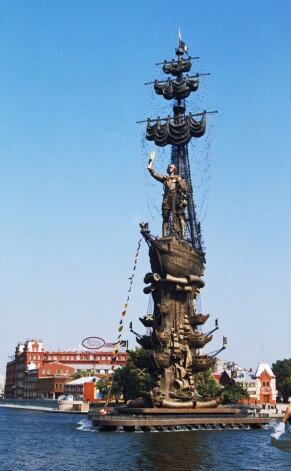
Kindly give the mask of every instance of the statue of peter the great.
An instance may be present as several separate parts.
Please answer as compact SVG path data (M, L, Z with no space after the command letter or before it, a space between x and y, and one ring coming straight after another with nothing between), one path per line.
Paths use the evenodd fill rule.
M163 237L167 236L170 216L172 213L171 232L180 232L181 239L186 239L185 230L185 208L187 204L187 185L180 176L176 174L176 168L174 164L170 163L168 166L167 171L168 175L166 176L158 174L154 171L153 164L153 159L151 159L147 168L153 177L164 184L164 192L162 205L163 227Z

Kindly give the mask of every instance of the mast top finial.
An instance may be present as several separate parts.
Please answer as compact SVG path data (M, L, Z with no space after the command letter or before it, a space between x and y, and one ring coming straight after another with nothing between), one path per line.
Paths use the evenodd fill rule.
M184 54L184 53L188 54L188 48L184 41L182 41L181 32L179 27L178 44L178 48L176 50L176 54L179 56Z

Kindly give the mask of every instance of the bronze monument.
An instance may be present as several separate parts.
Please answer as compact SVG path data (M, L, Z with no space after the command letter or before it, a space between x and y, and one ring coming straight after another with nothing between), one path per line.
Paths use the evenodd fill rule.
M217 408L221 398L209 397L200 397L196 389L196 375L210 368L215 363L215 357L225 346L211 354L204 354L202 349L211 341L213 332L219 328L216 320L214 328L207 333L203 333L200 329L209 318L209 314L203 314L197 307L197 300L200 290L204 285L203 279L205 260L200 224L197 217L193 195L188 152L188 144L192 138L198 138L205 133L207 112L186 115L186 98L198 89L200 75L184 76L192 68L192 57L182 58L186 52L185 44L180 40L176 52L177 60L163 62L163 72L174 77L161 81L154 81L155 92L168 100L173 100L173 116L147 120L146 138L155 143L157 147L171 146L171 158L167 170L168 175L156 174L153 165L155 151L151 153L148 170L153 177L164 185L164 193L162 205L162 237L151 235L147 223L141 223L141 232L148 245L151 271L144 276L145 285L144 293L152 296L154 308L150 314L140 318L141 323L148 329L146 335L137 334L137 341L148 353L140 358L138 366L142 372L145 368L151 376L151 388L147 396L141 400L129 401L126 406L116 407L105 415L97 412L91 412L92 423L101 430L174 430L184 427L188 430L204 427L212 428L242 426L259 427L268 422L268 418L259 418L241 414L241 410L232 408ZM200 115L199 121L194 119Z
M204 273L205 257L202 241L200 226L197 220L192 188L188 150L188 144L192 138L198 138L205 133L207 112L198 113L201 119L197 122L192 114L186 115L186 107L185 98L198 89L199 83L199 74L184 77L184 73L190 71L192 64L191 56L184 60L185 49L181 41L176 51L177 60L169 62L165 61L163 65L163 72L174 77L163 81L154 81L155 92L168 100L173 100L173 116L162 119L147 119L146 140L153 141L158 147L171 146L171 160L167 169L168 176L156 174L153 165L154 155L151 156L148 167L149 174L164 185L164 193L162 205L162 237L152 237L147 224L141 223L141 232L149 247L151 273L146 274L144 281L147 285L144 289L145 293L153 296L154 306L153 314L150 323L147 316L140 321L147 327L151 327L150 335L139 336L136 341L146 349L152 351L149 359L139 366L147 368L153 379L153 387L150 393L150 400L153 407L170 408L195 408L205 404L198 395L195 386L195 374L206 370L214 364L214 356L205 355L200 351L212 338L212 333L218 326L205 335L198 329L210 316L196 313L195 300L204 284L202 277ZM216 406L218 402L214 399L207 402L207 406Z

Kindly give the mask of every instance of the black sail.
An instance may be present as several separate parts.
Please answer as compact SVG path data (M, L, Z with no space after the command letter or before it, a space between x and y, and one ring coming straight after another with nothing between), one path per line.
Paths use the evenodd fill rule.
M146 132L146 139L150 141L154 141L158 147L163 147L170 144L176 146L185 145L189 143L192 137L200 137L204 135L206 127L206 119L204 114L200 121L196 121L190 113L182 123L177 124L169 117L163 125L160 120L159 120L152 126L149 119Z
M180 75L182 73L191 71L192 63L191 59L180 59L182 60L178 62L173 60L173 61L169 63L165 62L163 66L163 69L164 73L168 74L172 74L174 76Z
M199 78L192 80L187 76L179 81L173 81L168 79L166 83L161 83L156 80L154 83L154 87L155 91L158 95L163 95L164 98L168 100L177 99L184 99L188 97L192 92L197 91L199 84Z

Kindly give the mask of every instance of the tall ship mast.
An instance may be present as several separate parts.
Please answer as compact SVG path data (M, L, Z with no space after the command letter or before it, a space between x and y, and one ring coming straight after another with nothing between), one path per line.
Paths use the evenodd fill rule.
M164 190L162 205L162 235L155 237L151 234L147 223L141 223L141 232L148 245L151 270L144 278L145 285L144 293L152 296L154 305L152 314L139 319L150 332L146 335L137 335L136 341L147 350L148 355L140 361L139 366L147 369L153 379L148 401L152 407L175 408L197 408L201 402L196 390L195 375L210 368L215 361L214 357L224 346L213 354L203 355L202 349L212 338L212 333L218 329L217 321L214 328L205 334L199 329L207 320L210 315L198 313L196 309L196 301L204 282L202 278L204 273L205 257L200 225L197 217L192 187L188 149L189 142L204 135L206 128L206 114L215 112L204 111L194 114L186 111L186 100L192 93L198 91L200 74L188 75L192 67L192 58L187 55L184 59L187 49L179 37L179 43L176 49L176 60L163 62L163 72L169 77L164 80L153 82L155 92L167 100L173 100L173 113L171 117L147 119L146 139L155 143L157 147L171 146L171 156L166 175L156 173L154 167L154 151L149 161L148 170L152 177L163 184ZM216 405L217 401L213 398L207 405Z
M167 145L171 145L171 162L176 168L176 173L186 182L187 188L187 205L185 205L185 219L187 239L200 255L205 263L205 257L200 229L200 225L198 222L194 203L189 161L188 150L188 144L193 137L198 138L204 135L206 128L206 111L193 115L190 113L186 116L186 99L192 93L197 91L199 86L199 74L184 77L184 73L190 71L192 66L192 60L190 56L186 61L183 57L185 50L180 41L179 46L176 50L177 61L172 60L171 62L164 61L163 68L164 73L175 77L162 81L155 80L154 85L154 89L157 94L162 96L167 100L173 100L173 116L162 119L158 118L155 120L148 119L148 123L146 135L147 140L154 141L157 146L162 147ZM171 232L175 232L175 223L171 227ZM198 122L194 119L198 116L202 116Z

